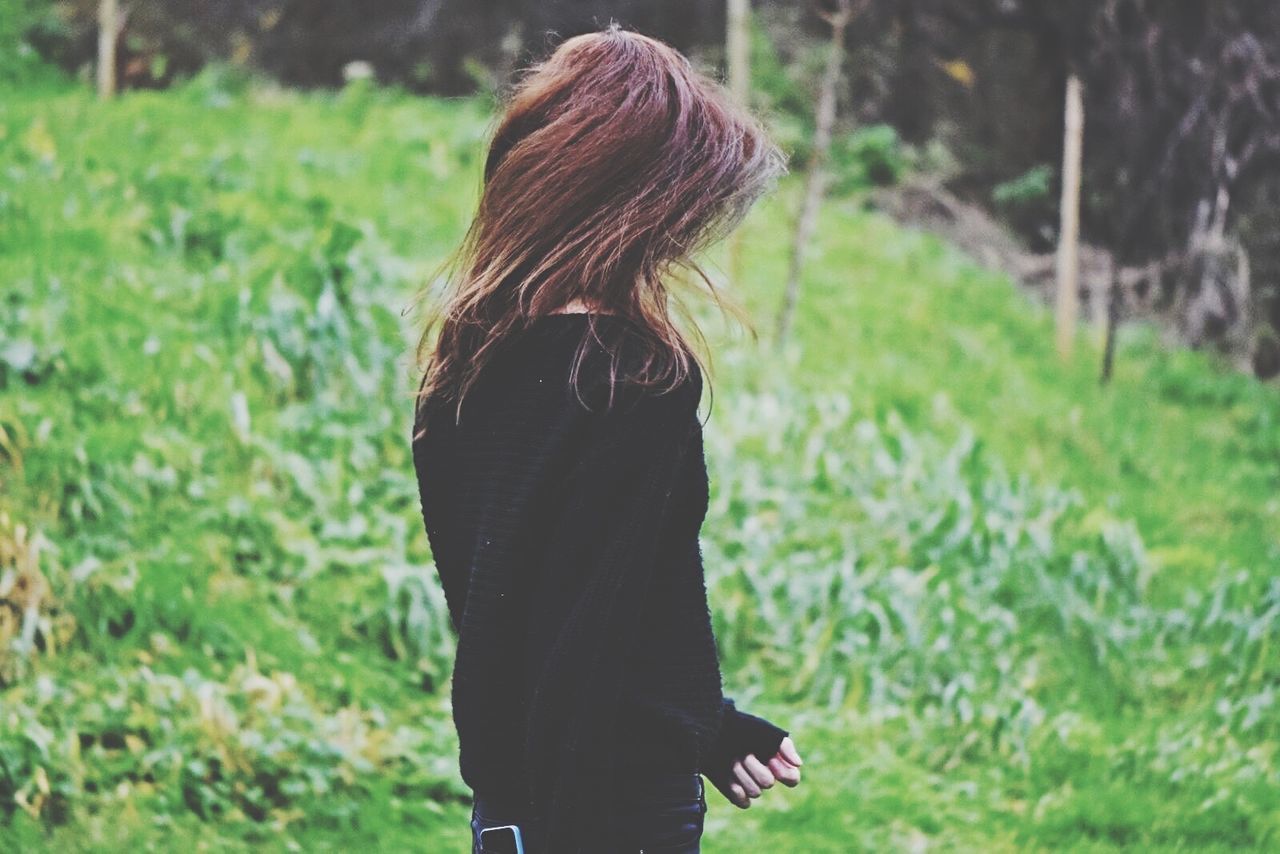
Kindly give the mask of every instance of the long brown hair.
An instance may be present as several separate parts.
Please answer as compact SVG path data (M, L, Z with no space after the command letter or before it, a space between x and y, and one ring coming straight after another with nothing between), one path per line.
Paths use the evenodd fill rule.
M724 302L693 256L732 230L785 167L784 157L761 126L714 81L694 70L684 55L660 41L612 25L604 31L570 38L520 80L494 133L486 159L478 209L462 243L445 266L451 272L442 305L425 327L417 350L423 371L418 398L457 401L459 416L462 399L499 342L537 317L580 300L596 312L621 316L640 332L643 357L630 379L646 385L676 386L688 375L693 354L671 319L665 280L680 270L695 273L723 308ZM573 382L588 341L596 334L593 316L574 365Z

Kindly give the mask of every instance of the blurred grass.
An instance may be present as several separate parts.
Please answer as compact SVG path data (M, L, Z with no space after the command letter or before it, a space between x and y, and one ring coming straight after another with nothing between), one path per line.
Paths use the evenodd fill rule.
M215 68L173 93L132 93L106 106L72 86L2 92L0 112L0 575L47 581L30 649L16 633L0 661L0 841L5 849L466 850L467 791L459 779L446 691L452 646L420 523L408 450L414 290L466 226L489 113L483 102L426 100L358 85L330 95L284 92ZM1165 350L1149 330L1125 330L1112 387L1096 385L1097 346L1082 332L1081 359L1062 367L1052 352L1051 320L1010 285L939 242L864 210L856 194L827 204L790 347L779 354L708 319L716 354L708 448L714 492L703 549L728 686L748 706L787 724L806 755L806 782L740 813L711 792L706 849L779 851L1274 848L1280 841L1278 714L1280 395L1195 353ZM796 187L789 182L746 223L743 299L767 331L785 267Z

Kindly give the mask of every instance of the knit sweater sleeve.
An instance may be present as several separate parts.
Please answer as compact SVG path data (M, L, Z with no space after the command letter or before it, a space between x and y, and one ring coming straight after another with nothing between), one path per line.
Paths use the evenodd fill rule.
M677 476L695 435L701 380L696 371L690 380L671 392L630 394L607 411L590 413L554 510L541 536L550 556L533 588L525 651L527 722L524 757L530 780L529 804L546 820L541 849L565 853L606 851L617 822L612 810L617 799L607 784L614 779L619 664L641 634L640 607L651 582Z
M726 798L731 800L729 786L736 781L731 769L734 763L751 754L765 764L778 753L783 739L790 735L789 731L763 718L738 709L735 700L724 696L719 734L704 769L704 774Z

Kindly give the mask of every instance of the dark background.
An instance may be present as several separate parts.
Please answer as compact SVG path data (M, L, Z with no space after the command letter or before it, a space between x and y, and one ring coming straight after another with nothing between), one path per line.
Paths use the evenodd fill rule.
M1062 93L1066 76L1075 69L1087 84L1083 235L1107 263L1127 268L1128 304L1164 314L1188 343L1227 350L1264 377L1280 373L1280 217L1280 4L1258 0L1171 3L1146 0L870 0L850 29L840 110L842 131L884 123L900 140L946 153L932 168L940 185L1007 225L1029 253L1049 253L1056 242L1058 178L1062 146ZM134 0L130 9L118 70L125 86L162 87L215 61L250 67L294 86L339 86L349 62L369 62L378 81L425 93L452 95L501 91L516 69L537 59L560 39L616 21L668 41L714 69L723 63L724 0L252 0ZM757 0L753 68L756 104L793 132L786 139L803 164L825 31L820 4ZM94 59L97 3L92 0L21 0L29 44L68 70L87 70ZM1204 235L1221 218L1228 241L1207 247ZM896 176L880 169L885 184Z

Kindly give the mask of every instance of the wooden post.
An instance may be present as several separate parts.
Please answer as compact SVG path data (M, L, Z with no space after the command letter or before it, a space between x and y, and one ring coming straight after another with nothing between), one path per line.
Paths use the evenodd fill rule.
M750 0L727 0L726 58L728 87L739 104L750 107ZM740 281L742 272L742 237L740 229L731 234L728 243L728 262L730 278L735 283Z
M1079 230L1084 114L1082 82L1074 72L1068 77L1065 101L1065 120L1059 243L1057 257L1056 339L1059 355L1065 360L1072 356L1078 313L1078 266Z
M116 66L117 44L120 29L118 0L100 0L98 18L99 27L98 42L97 84L99 98L110 99L116 93Z
M750 92L750 0L728 0L727 17L726 48L728 85L731 91L741 104L748 105Z

